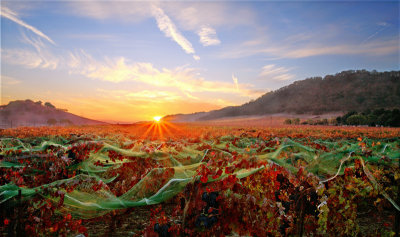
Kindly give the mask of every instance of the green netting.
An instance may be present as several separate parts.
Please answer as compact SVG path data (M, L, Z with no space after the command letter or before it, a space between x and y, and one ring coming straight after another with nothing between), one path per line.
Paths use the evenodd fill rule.
M76 171L77 175L71 178L59 180L38 187L26 188L10 183L0 186L0 203L4 203L18 195L19 189L23 198L29 198L37 194L55 202L59 199L46 194L45 189L63 190L65 186L72 185L76 188L71 192L65 191L64 203L62 210L83 218L91 218L103 215L113 210L139 206L156 204L166 201L181 192L187 184L196 178L196 171L201 164L205 164L204 159L211 151L220 153L224 156L233 156L233 153L242 154L244 159L256 157L259 161L268 161L279 165L294 173L300 166L319 177L321 181L342 174L345 167L353 166L355 159L361 159L366 162L385 165L397 165L400 157L399 140L386 141L377 146L375 140L366 139L362 141L369 149L368 155L365 154L365 148L356 141L343 140L339 141L313 140L312 144L308 144L306 139L299 139L295 141L287 138L279 140L279 145L267 146L268 142L258 138L236 138L232 136L220 137L219 142L211 141L202 141L202 143L208 145L209 149L198 149L199 143L179 142L170 141L166 142L135 141L98 138L69 140L57 137L49 138L43 138L43 142L21 140L13 138L4 138L0 140L0 155L4 157L0 162L0 167L7 169L13 169L22 168L28 165L27 161L46 159L49 149L56 149L60 162L69 162L73 161L73 157L65 157L73 146L96 144L102 147L96 152L92 151L87 159L81 162L73 162L66 168L72 171ZM112 176L110 171L119 168L124 164L132 161L130 157L137 159L151 159L157 166L148 171L134 186L118 197L109 190L108 185L118 178L119 174ZM234 172L238 178L246 177L263 168L245 169ZM124 157L111 162L109 154L112 151ZM24 155L8 155L9 151L21 150ZM98 190L93 190L92 186L95 181L102 184ZM224 173L218 180L228 176ZM379 184L375 181L374 185L379 189ZM314 148L316 144L321 147ZM210 178L209 182L215 181Z

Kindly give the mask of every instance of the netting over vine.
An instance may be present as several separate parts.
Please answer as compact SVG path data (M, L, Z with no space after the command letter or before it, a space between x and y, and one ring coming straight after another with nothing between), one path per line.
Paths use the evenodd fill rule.
M379 142L373 139L343 140L338 141L278 138L268 140L257 137L237 136L228 136L194 142L187 140L152 141L140 140L131 140L124 138L99 138L85 136L83 137L48 137L29 139L4 138L0 140L1 156L0 167L8 176L7 180L3 179L0 188L0 204L13 205L11 199L19 194L24 198L28 199L36 195L41 195L45 198L56 203L62 202L61 210L83 218L91 218L103 215L113 210L160 203L169 199L181 192L190 181L200 178L199 169L206 164L205 160L217 155L226 157L228 164L217 177L208 177L204 182L211 182L233 174L239 178L246 177L263 168L264 162L272 162L281 166L294 173L301 167L320 178L321 182L342 174L345 167L353 166L354 160L361 159L368 177L375 188L379 189L379 184L368 169L368 162L385 166L397 166L400 156L399 139L393 139ZM243 161L261 164L248 166L237 166ZM382 189L382 193L398 210L399 208ZM228 167L233 167L233 173L228 172Z

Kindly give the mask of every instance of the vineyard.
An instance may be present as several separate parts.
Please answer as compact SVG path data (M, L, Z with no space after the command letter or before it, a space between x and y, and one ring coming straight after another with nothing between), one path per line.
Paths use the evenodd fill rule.
M391 236L399 233L400 219L400 129L386 128L311 126L244 127L232 126L208 126L204 124L173 124L156 122L133 125L120 125L23 128L0 130L0 203L1 215L0 232L6 236L237 236Z

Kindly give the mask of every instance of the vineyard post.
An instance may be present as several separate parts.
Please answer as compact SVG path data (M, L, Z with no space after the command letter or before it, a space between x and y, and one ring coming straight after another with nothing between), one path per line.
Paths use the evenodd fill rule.
M305 196L301 195L300 198L300 213L297 214L299 215L298 217L300 221L300 222L297 223L297 226L298 236L301 237L303 236L304 227L305 209L305 203L306 199Z
M196 187L198 183L196 179L196 177L193 182L192 180L194 191L195 192L190 192L188 200L185 200L185 206L183 211L182 220L182 225L183 235L184 235L186 224L186 220L187 212L190 207L191 202L195 199L198 194L199 189ZM188 186L187 184L185 188L188 188Z
M17 236L21 236L23 235L22 228L20 220L21 219L21 215L22 197L22 193L21 189L18 189L18 195L17 208L17 212L16 229L16 234Z
M116 210L112 211L111 215L111 219L108 230L108 236L113 236L111 235L115 234L116 224L116 220L117 216L115 211Z
M8 226L7 227L7 232L8 236L14 236L14 232L15 222L17 218L16 219L15 209L13 209L13 213L10 217L10 222ZM6 211L9 211L4 208L6 207L2 208L2 214L5 218L6 214ZM15 201L15 198L14 199Z
M395 218L394 228L395 236L398 237L400 236L400 211L396 209L395 208L396 213ZM398 184L397 200L397 204L399 204L400 202L400 182L398 181L397 180ZM398 167L400 170L400 158L399 161L399 167Z

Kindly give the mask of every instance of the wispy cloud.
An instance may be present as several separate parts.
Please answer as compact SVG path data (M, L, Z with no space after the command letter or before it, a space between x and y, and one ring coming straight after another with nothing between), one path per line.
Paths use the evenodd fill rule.
M2 49L2 60L7 63L16 65L20 65L27 68L56 69L59 64L60 60L60 56L55 56L52 51L48 49L45 43L38 37L28 37L26 34L22 33L22 42L34 48L34 50L25 48L9 49Z
M41 31L19 19L17 14L8 8L2 5L1 10L1 16L5 18L9 19L22 26L30 30L34 33L29 36L23 32L21 32L21 42L28 46L33 47L33 50L25 47L23 48L9 48L1 49L2 56L2 60L7 63L16 65L20 65L27 68L56 69L58 65L60 60L60 56L55 56L48 48L49 43L55 45L54 41L50 39L47 35L43 34Z
M58 64L58 59L54 58L50 55L41 54L35 51L26 49L2 49L2 60L7 63L16 65L20 65L29 68L37 68L56 69Z
M294 75L289 73L290 69L288 69L284 67L277 67L277 66L273 64L268 64L270 65L265 65L262 69L259 75L261 77L269 79L283 81L292 79L295 77Z
M222 107L236 105L232 102L224 99L218 98L199 98L191 96L187 97L181 95L175 92L170 91L150 90L133 91L123 90L111 90L99 88L95 90L100 93L98 97L116 100L127 101L134 101L146 107L146 104L154 104L177 103L183 103L185 102L189 104L198 103L202 103L210 105L214 105L216 107Z
M195 31L199 31L203 26L218 27L223 27L228 28L242 25L254 26L256 14L250 7L245 6L242 4L237 4L226 1L206 1L208 2L200 1L171 1L169 2L162 2L163 9L176 19L179 26L186 30Z
M181 96L175 93L170 91L150 90L133 91L123 90L107 90L98 88L97 91L102 93L103 97L105 94L108 98L123 99L133 99L144 102L148 102L150 101L153 103L157 103L169 101L175 101L183 98Z
M160 7L153 5L152 9L152 13L156 20L159 28L166 36L170 38L178 44L186 53L190 54L194 54L196 52L195 51L192 45L180 32L175 25L171 20L164 12Z
M220 44L221 42L217 37L215 29L212 28L208 26L203 26L198 33L198 34L200 38L200 42L201 42L203 46L207 46L216 45Z
M4 75L0 75L1 79L1 83L0 84L4 86L4 85L8 86L9 85L16 85L21 83L21 81L16 79L16 78Z
M201 44L205 46L218 45L222 43L217 36L216 28L219 27L231 28L239 25L254 25L256 13L250 8L240 5L223 2L169 2L152 2L152 3L129 1L118 2L118 4L113 4L112 1L103 2L93 1L73 1L68 3L71 12L78 15L102 20L107 19L117 20L125 22L137 22L154 17L160 30L168 37L175 41L186 53L190 54L195 54L195 50L192 45L182 34L178 29L194 32L199 36ZM194 55L193 58L198 61L200 57Z
M312 43L292 44L294 45L288 44L284 46L280 45L275 45L271 43L268 45L261 41L256 41L252 40L250 45L247 41L243 43L239 46L235 45L230 48L226 48L218 54L222 58L241 58L256 55L264 55L273 59L286 58L303 58L322 55L387 55L395 53L399 51L400 47L397 39L393 40L388 40L372 41L362 44L337 44L339 45L332 44Z
M235 86L238 91L239 89L238 79L236 76L235 77L233 73L232 75L232 79Z
M69 12L76 15L102 20L107 19L116 19L125 22L139 22L145 19L152 17L151 10L151 4L153 3L142 1L114 1L110 0L108 1L64 1L67 5Z
M18 14L14 12L8 8L4 6L1 6L1 10L0 13L1 17L7 18L8 19L16 23L25 28L30 30L36 34L37 35L45 39L50 42L50 43L55 44L55 43L52 39L36 28L26 23L20 19L18 18Z
M69 65L72 69L71 73L79 73L89 78L113 82L115 83L127 81L132 81L139 82L156 87L170 88L174 88L179 90L189 97L193 96L192 93L205 92L214 92L232 94L248 97L256 97L264 92L252 89L252 85L248 84L235 84L218 81L209 81L197 75L197 70L193 68L182 67L178 67L171 69L162 68L161 70L156 68L150 63L138 62L128 63L126 59L122 57L114 60L108 59L102 62L95 59L83 51L70 54L70 61Z
M373 41L369 43L360 45L361 44L349 44L326 46L309 46L307 47L285 52L284 56L291 58L300 58L313 56L324 55L382 55L386 55L395 53L399 51L400 47L397 40L389 40L387 41Z

